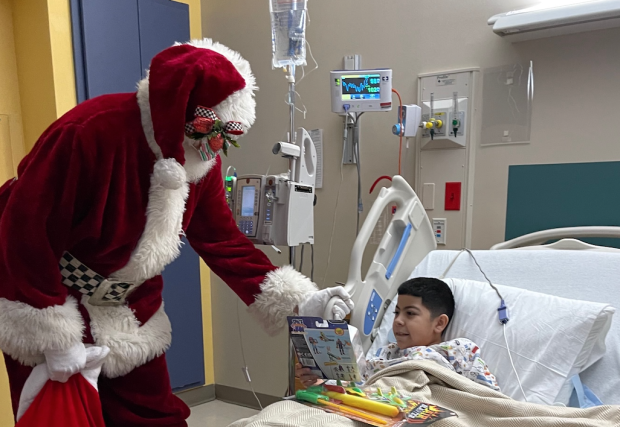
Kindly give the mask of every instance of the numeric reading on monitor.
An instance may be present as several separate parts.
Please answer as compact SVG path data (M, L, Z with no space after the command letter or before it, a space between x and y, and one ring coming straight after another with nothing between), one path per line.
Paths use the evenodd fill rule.
M342 100L361 99L380 99L381 87L380 89L381 76L377 74L371 74L369 75L350 75L342 76L341 81Z

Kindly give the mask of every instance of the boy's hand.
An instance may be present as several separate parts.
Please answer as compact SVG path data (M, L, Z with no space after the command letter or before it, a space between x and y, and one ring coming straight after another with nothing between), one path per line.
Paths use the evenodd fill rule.
M320 378L316 375L312 374L310 368L302 368L301 364L297 363L295 367L295 377L299 378L304 387L309 387L315 384Z

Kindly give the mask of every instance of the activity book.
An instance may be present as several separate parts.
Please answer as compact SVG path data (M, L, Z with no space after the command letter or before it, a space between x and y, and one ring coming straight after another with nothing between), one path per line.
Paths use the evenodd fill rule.
M290 337L294 347L299 362L303 367L311 369L314 374L323 379L359 382L361 378L357 365L347 323L343 321L330 321L317 317L299 317L288 317Z

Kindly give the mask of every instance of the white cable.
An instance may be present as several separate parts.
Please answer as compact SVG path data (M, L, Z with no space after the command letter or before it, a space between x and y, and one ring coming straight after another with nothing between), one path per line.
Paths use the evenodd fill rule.
M246 379L250 386L252 392L257 401L259 406L262 411L263 407L254 389L251 379L249 375L249 369L246 362L244 348L243 344L241 326L241 322L239 312L239 299L237 299L237 303L236 308L237 308L238 328L241 352L244 366L242 369L244 371Z
M336 201L336 205L334 211L332 230L329 247L327 265L323 281L323 287L325 287L326 279L328 274L331 258L333 240L335 229L336 220L338 204L340 197L340 192L342 188L343 178L343 168L345 149L345 144L343 141L343 148L342 157L340 165L340 174L341 178L340 182ZM349 124L345 123L345 127Z
M466 248L462 248L459 252L454 258L451 262L448 267L439 278L442 280L452 267L458 258L463 252L468 252L474 262L488 283L495 291L502 302L503 302L503 298L500 293L498 289L493 285L477 261L475 257L471 251ZM506 323L503 323L503 334L505 341L506 347L510 361L512 367L514 372L521 391L523 395L525 401L528 402L526 395L524 391L518 374L513 361L508 342L506 332Z
M305 42L307 46L311 57L315 64L315 67L307 73L307 75L311 74L314 71L319 68L318 62L317 62L312 53L311 48L309 43L306 39ZM302 67L302 76L297 83L297 86L304 79L306 75L305 72L305 67Z
M509 347L509 346L506 334L506 325L504 322L503 327L503 334L505 339L506 347L511 364L519 385L519 387L523 395L525 402L528 402L526 395L524 391L518 374L514 364L513 361Z
M289 101L290 97L287 97L287 99L285 99L285 104L289 106L293 106L297 111L303 114L304 120L306 119L307 109L307 108L303 102L302 103L303 110L299 108L293 103ZM296 91L294 91L297 96L298 96L300 102L301 100L302 102L301 95Z
M464 250L460 250L453 259L446 269L438 278L441 280L443 280L461 254L465 251Z
M463 252L467 252L469 254L481 273L484 277L493 290L494 289L500 299L503 300L503 298L496 286L494 286L480 266L472 252L467 248L463 248L458 252L442 275L439 276L439 279L444 279L446 275L450 270L458 258Z

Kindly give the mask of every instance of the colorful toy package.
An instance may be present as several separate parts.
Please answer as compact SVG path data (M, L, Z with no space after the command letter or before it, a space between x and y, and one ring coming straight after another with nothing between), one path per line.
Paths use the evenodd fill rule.
M356 358L351 341L347 323L343 321L330 321L317 317L307 317L297 316L288 318L290 338L295 349L299 363L304 367L310 368L318 377L325 379L359 382L361 378L356 362Z
M360 389L356 387L350 387L339 382L338 386L324 385L313 386L305 390L298 390L294 396L297 401L306 405L314 407L374 426L381 427L405 427L411 425L429 425L442 419L459 416L453 411L433 404L418 401L410 398L393 388L389 392L376 388L368 388Z

